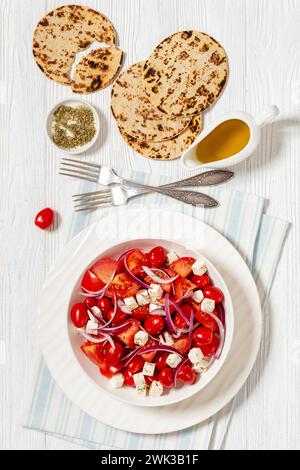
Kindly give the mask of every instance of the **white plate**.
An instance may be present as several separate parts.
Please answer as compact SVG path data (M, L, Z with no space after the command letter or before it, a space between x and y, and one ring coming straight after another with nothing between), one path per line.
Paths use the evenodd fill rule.
M202 222L183 214L165 211L130 210L126 208L111 210L110 215L85 230L69 243L48 276L43 290L40 307L39 323L40 343L46 361L51 373L66 395L85 412L107 425L131 432L154 434L172 432L192 426L208 418L217 412L231 400L245 382L253 366L258 352L261 335L261 307L256 287L250 272L240 255L226 239L213 229ZM68 333L67 312L69 308L70 293L84 268L106 249L129 239L144 239L174 239L179 244L203 253L216 267L223 277L231 294L235 315L235 331L230 352L220 372L207 386L194 396L175 405L153 408L131 406L123 403L104 392L88 375L84 374L70 344Z

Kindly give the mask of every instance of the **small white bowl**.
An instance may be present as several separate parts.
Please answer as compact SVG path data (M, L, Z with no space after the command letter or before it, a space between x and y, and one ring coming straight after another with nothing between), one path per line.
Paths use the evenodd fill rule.
M69 311L65 313L67 317L68 334L70 342L71 348L77 360L85 374L101 388L105 392L117 399L127 404L135 406L152 407L166 406L180 402L198 393L212 381L222 368L231 347L234 330L234 315L231 297L228 289L223 278L212 263L201 254L192 250L186 248L174 241L162 239L142 239L138 240L133 240L113 246L101 253L87 265L74 287L69 300ZM220 359L215 361L208 370L200 376L198 376L195 384L182 386L169 390L165 390L163 395L159 398L149 397L137 397L135 390L133 388L125 387L118 389L113 389L109 380L100 374L98 369L81 351L80 346L85 340L77 334L75 329L71 323L69 313L73 304L82 301L80 285L85 271L95 263L98 258L105 257L118 258L121 254L135 247L148 251L156 245L161 245L165 247L170 251L174 251L181 256L192 256L201 259L208 267L209 274L215 285L219 287L224 293L224 304L226 319L226 335L222 353Z
M79 154L84 152L91 148L95 143L98 138L100 131L100 123L99 116L95 108L91 105L82 100L78 99L68 99L70 100L65 100L59 103L52 108L47 117L45 125L46 129L47 135L52 144L59 150L72 155ZM86 106L88 108L92 111L94 118L96 133L94 137L90 142L83 146L77 147L73 149L66 149L58 146L53 140L52 127L54 119L55 119L54 114L59 107L64 105L67 106L76 107L82 105Z

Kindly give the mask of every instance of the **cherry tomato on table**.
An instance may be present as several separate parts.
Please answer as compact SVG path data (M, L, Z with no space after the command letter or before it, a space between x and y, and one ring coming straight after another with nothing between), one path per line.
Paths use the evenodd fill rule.
M165 263L166 259L166 251L163 247L159 246L154 248L147 254L147 258L148 262L151 267L159 267L163 265Z
M209 286L209 287L204 288L203 293L205 298L208 298L214 300L216 304L223 302L224 298L223 292L217 287L213 286Z
M145 328L148 333L152 335L157 335L161 333L163 331L165 324L164 318L158 315L149 315L146 319L144 325Z
M40 229L45 230L50 227L53 223L55 215L54 211L49 208L45 208L47 209L44 209L38 213L35 219L35 225L40 228Z
M78 303L80 304L76 304L72 307L71 314L71 318L72 322L76 328L83 328L86 324L88 322L89 318L86 305L82 303Z
M162 369L159 374L159 380L164 387L167 388L172 388L174 384L174 374L171 368L167 367L166 367Z
M209 329L205 327L198 327L193 333L193 340L197 347L198 346L206 345L210 343L212 343L211 342L213 338L213 332Z
M189 384L192 385L196 380L197 373L187 364L185 365L183 365L179 370L177 376L180 381L185 384Z

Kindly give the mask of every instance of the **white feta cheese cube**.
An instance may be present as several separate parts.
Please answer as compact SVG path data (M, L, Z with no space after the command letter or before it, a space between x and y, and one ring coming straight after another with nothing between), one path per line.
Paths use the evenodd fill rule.
M171 264L178 259L179 259L179 258L175 251L172 251L167 254L167 260L169 265Z
M133 378L136 388L140 387L146 384L145 379L143 373L138 373L133 375Z
M210 359L204 358L198 362L192 365L194 366L192 367L195 372L199 374L203 372L207 369L208 365L209 365Z
M201 304L201 311L205 313L212 313L214 311L215 307L215 301L211 299L205 298L204 299Z
M136 388L137 395L140 397L146 397L147 395L147 385L145 384L142 385Z
M192 266L192 270L195 275L201 276L207 272L207 266L200 261L201 260L196 260L194 264Z
M113 388L115 389L122 388L124 384L124 377L122 373L119 373L115 375L110 379L110 382Z
M192 297L195 302L197 303L201 303L204 298L204 297L203 293L201 289L200 289L196 291L195 291Z
M172 368L176 368L178 366L182 359L181 358L178 354L174 353L170 353L172 354L169 354L166 360L167 365Z
M138 306L138 305L134 297L127 297L129 298L125 298L124 301L125 305L131 310L133 310L139 307Z
M163 393L163 388L162 384L158 381L153 381L150 386L149 395L153 397L160 397Z
M137 332L134 337L134 343L139 346L145 346L147 343L149 339L149 337L148 333L142 330L141 330Z
M90 309L87 310L88 315L91 321L94 322L98 322L92 314L93 313L98 316L103 318L101 310L96 306L95 306Z
M152 301L153 300L159 299L161 298L163 294L163 290L161 286L158 284L151 284L149 289L148 290L149 295Z
M89 320L86 325L86 333L92 335L97 335L98 333L99 323L95 321Z
M155 368L155 364L153 363L145 362L144 365L143 370L142 372L144 376L147 376L152 377L154 374Z
M145 290L140 290L136 295L136 299L139 305L140 306L144 306L149 304L150 302L150 298L147 289L143 289Z
M195 364L200 362L203 358L204 356L200 348L192 348L189 352L188 357L191 362L191 363Z
M169 332L165 331L161 336L160 340L161 344L167 345L168 346L172 346L174 343L174 341L172 336Z
M159 305L155 304L156 303L151 302L149 306L149 312L151 312L155 310L159 309Z

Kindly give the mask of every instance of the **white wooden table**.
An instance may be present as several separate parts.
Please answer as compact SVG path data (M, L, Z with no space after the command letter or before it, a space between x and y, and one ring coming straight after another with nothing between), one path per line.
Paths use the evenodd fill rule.
M227 89L217 104L205 117L206 123L222 112L240 109L255 114L274 102L281 108L281 115L275 124L263 131L262 145L249 161L236 168L235 188L262 195L269 199L268 213L292 221L292 226L274 285L264 327L264 337L259 358L235 413L227 438L226 449L300 448L300 327L299 312L300 296L299 245L300 161L299 118L300 98L300 0L86 0L85 3L107 15L113 22L119 34L121 48L126 51L126 66L144 59L161 39L180 29L197 29L208 32L225 46L230 60L230 77ZM35 25L42 15L54 8L68 2L51 0L1 0L0 59L0 113L1 214L0 219L1 241L0 416L0 449L43 449L76 448L63 441L32 431L22 429L20 425L20 409L25 383L29 380L37 350L36 312L39 292L47 271L64 245L72 211L70 196L79 188L77 182L58 177L59 153L52 148L44 133L44 121L47 111L59 100L72 96L70 90L47 79L34 64L31 53L31 38ZM103 127L99 146L87 157L115 167L133 167L147 172L164 173L172 178L186 176L178 162L151 162L136 155L121 140L109 111L109 89L86 99L101 110ZM36 212L47 205L59 211L62 221L53 233L43 233L34 228L33 221Z

